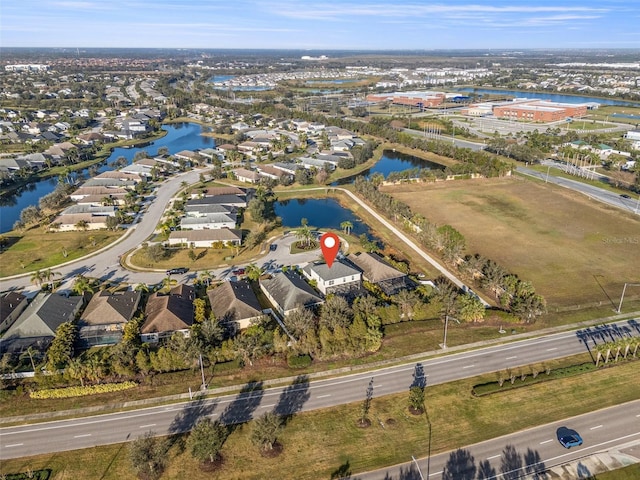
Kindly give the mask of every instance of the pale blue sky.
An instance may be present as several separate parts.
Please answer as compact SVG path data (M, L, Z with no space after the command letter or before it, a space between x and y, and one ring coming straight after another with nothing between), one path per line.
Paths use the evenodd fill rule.
M0 45L7 47L120 47L346 49L450 49L487 48L640 48L640 0L439 0L154 0L2 0L0 4Z

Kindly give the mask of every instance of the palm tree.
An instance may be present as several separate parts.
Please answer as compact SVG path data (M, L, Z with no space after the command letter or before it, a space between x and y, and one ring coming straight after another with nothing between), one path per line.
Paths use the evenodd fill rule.
M352 228L353 228L353 223L350 221L344 221L340 223L340 228L343 230L345 234L349 234L350 233Z
M201 281L206 282L208 288L210 285L211 279L215 276L208 270L204 270L199 273L199 277Z
M303 225L295 231L295 236L308 247L311 243L311 241L313 237L311 230L308 226L304 225Z
M50 267L42 272L42 280L46 281L48 284L52 279L52 278L56 276L60 276L62 274L59 272L53 272Z
M29 346L22 354L20 357L22 358L26 356L28 356L32 367L32 371L35 372L36 370L35 366L34 357L38 352L37 351L33 346Z
M88 229L89 223L85 220L79 220L75 225L76 228L82 230L82 231L86 231Z
M246 271L245 271L248 278L253 281L257 281L264 272L264 270L256 265L255 263L252 263L246 267Z
M78 295L81 295L86 292L95 293L95 288L92 280L89 279L80 273L76 278L72 287L72 291Z
M35 283L37 287L41 288L44 278L43 273L39 269L31 274L31 278L30 279L31 283Z

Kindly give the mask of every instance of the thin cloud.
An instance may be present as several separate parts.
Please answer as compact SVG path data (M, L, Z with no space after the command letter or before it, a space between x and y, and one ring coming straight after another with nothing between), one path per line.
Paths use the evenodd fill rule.
M609 9L580 6L551 5L547 6L508 5L500 6L469 4L452 5L440 4L425 5L417 4L381 3L357 4L353 3L337 4L320 3L306 4L304 9L297 8L293 3L273 3L269 5L268 10L277 15L289 18L316 20L329 20L334 21L354 16L385 17L410 17L436 15L445 16L458 13L518 14L537 13L564 13L568 12L601 13L609 11Z
M76 1L70 0L68 1L56 1L51 3L52 6L58 8L63 8L75 10L103 10L110 9L105 2Z

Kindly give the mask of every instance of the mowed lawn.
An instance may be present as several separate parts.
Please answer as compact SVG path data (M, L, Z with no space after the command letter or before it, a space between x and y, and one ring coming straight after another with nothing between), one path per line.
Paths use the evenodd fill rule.
M438 225L450 224L465 236L467 243L467 253L479 253L494 260L523 279L531 281L536 289L547 299L550 311L560 308L587 304L596 305L600 302L617 306L625 282L640 282L640 218L592 200L578 193L552 185L515 177L511 178L471 180L383 187L383 190L409 205L414 213L419 213ZM626 290L629 299L640 297L640 288Z
M285 449L278 458L263 458L250 441L251 424L240 425L229 437L222 449L225 463L222 469L213 473L202 472L180 438L169 451L167 471L160 478L177 480L222 479L325 479L343 477L348 472L358 473L410 460L411 455L424 458L429 450L429 428L424 415L414 416L407 411L408 392L373 398L369 415L373 426L363 429L357 427L362 402L297 414L289 421L279 437ZM496 376L491 374L441 385L426 386L426 404L432 428L431 453L436 454L538 425L637 399L637 361L626 364L556 381L546 382L479 398L472 397L471 390L474 384L495 380ZM28 469L50 468L53 472L52 480L91 479L118 480L137 478L132 471L126 443L3 461L2 473L24 472ZM301 391L300 396L313 395L308 391ZM552 368L559 362L548 362Z

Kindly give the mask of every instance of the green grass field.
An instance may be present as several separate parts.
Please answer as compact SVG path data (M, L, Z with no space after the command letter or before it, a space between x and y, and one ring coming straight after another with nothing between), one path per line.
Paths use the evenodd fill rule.
M384 187L384 191L408 204L414 212L419 213L438 225L451 224L466 237L468 253L479 253L496 261L523 279L530 280L538 292L546 297L550 311L577 306L617 306L625 282L638 281L637 255L640 238L639 221L633 215L588 199L567 189L514 177L502 179L491 179ZM640 297L640 291L628 290L629 300Z
M8 243L7 247L0 251L0 277L14 275L49 268L82 257L98 250L114 241L124 233L120 231L116 232L108 231L66 232L48 232L45 227L38 227L26 231L22 233L10 232L2 235Z

